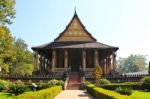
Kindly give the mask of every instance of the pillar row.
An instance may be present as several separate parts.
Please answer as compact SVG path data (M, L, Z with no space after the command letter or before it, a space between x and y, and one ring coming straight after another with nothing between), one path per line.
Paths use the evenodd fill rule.
M98 53L98 49L95 49L94 54L94 64L95 66L99 64L98 59L99 61Z
M66 70L68 67L68 50L65 49L64 54L64 66Z
M54 71L55 70L56 60L56 50L54 48L52 51L52 66L51 70Z
M82 51L82 60L83 70L87 69L86 68L86 50L84 48Z

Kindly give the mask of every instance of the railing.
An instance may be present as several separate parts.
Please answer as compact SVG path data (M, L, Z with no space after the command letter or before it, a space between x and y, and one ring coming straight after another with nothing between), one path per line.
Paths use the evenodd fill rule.
M132 75L112 75L114 76L110 75L105 76L105 78L113 82L118 82L131 81L140 81L141 78L145 76L150 76L150 75L146 74L136 74Z
M2 79L11 80L49 80L53 79L64 80L66 78L64 74L62 73L49 73L51 74L44 75L40 75L26 76L12 75L2 75L1 77Z
M112 82L118 82L131 81L139 81L142 77L146 76L150 76L149 74L133 74L135 75L131 74L133 75L108 75L102 76L105 78L111 81ZM80 70L80 74L82 78L85 78L85 81L94 81L94 76L93 78L92 72Z

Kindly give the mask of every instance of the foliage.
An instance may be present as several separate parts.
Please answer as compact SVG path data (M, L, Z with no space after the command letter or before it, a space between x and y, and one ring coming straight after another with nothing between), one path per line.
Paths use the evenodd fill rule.
M139 84L141 83L135 82L128 82L126 83L114 83L107 85L101 85L102 88L110 90L114 90L119 87L123 87L124 89L124 87L131 88L135 90L142 90L143 89L141 85Z
M16 54L15 56L17 60L16 59L14 63L13 61L13 66L9 69L11 69L11 74L16 75L18 74L23 76L27 76L32 75L33 69L33 54L27 49L27 45L24 40L23 40L20 38L14 40Z
M17 99L53 99L56 95L62 91L62 87L60 86L55 86L45 89L35 92L27 92L17 96Z
M132 89L127 87L118 87L117 89L116 87L116 92L124 95L131 95L132 93Z
M50 86L56 86L54 85L63 86L64 85L64 81L63 80L59 80L53 79L49 81L48 84Z
M99 86L99 79L100 79L102 74L102 70L100 66L99 65L95 65L97 66L95 67L93 72L93 76L96 82L96 85Z
M129 57L125 58L119 58L119 60L117 62L117 71L122 74L122 73L137 72L145 70L147 64L146 61L147 61L146 56L142 55L132 55L132 53Z
M9 29L4 26L0 26L0 67L1 65L0 70L1 70L3 74L8 74L10 71L10 74L14 74L27 75L31 75L33 70L33 54L28 50L27 49L27 44L21 39L17 39L14 41L13 42L13 38L11 34L10 33Z
M0 91L8 89L9 84L10 83L4 80L0 80Z
M12 64L15 60L15 56L14 58L15 54L13 42L13 38L11 34L10 33L9 29L3 26L0 26L0 66L2 67L0 67L4 75L5 74L9 72L9 68L11 64L12 66Z
M32 75L33 67L33 65L31 64L27 64L24 62L20 62L16 64L14 70L13 68L12 74L23 76L28 76Z
M11 20L13 18L15 18L15 11L14 7L15 3L15 0L0 0L0 25L7 23L7 24L11 24L12 23Z
M122 95L118 93L117 93L114 91L107 90L99 87L94 87L94 85L92 84L88 85L86 87L88 93L95 97L95 99L132 99L130 96ZM136 97L133 99L138 99L140 98L136 98Z
M108 80L104 78L103 78L99 80L100 85L107 85L112 83Z
M147 76L141 79L141 85L145 90L150 91L150 76Z
M132 99L134 99L134 96L135 97L139 97L139 99L149 99L150 97L150 92L146 92L142 91L144 92L140 91L133 91L132 95L130 96L133 97Z
M23 82L19 80L14 82L9 86L9 88L8 92L16 95L23 93L25 90L25 86Z
M48 83L40 83L37 88L37 90L45 89L49 87L50 87Z
M9 93L4 92L0 92L0 99L16 99L16 96L13 95Z

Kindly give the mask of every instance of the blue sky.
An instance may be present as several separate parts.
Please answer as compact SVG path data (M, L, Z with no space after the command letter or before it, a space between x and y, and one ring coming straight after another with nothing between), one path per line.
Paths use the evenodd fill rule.
M15 5L16 13L16 17L13 21L14 23L9 26L11 30L13 36L20 37L25 40L29 46L29 50L33 46L35 46L53 41L66 27L70 21L74 14L74 9L76 6L77 13L80 19L86 28L98 41L109 45L116 46L120 48L118 52L118 57L126 57L132 54L140 54L147 55L147 57L150 61L150 4L150 0L16 0L16 7Z

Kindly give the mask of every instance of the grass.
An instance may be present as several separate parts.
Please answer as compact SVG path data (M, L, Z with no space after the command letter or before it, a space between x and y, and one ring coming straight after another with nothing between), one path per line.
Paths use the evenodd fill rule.
M14 99L15 97L16 96L12 96L10 93L0 92L0 99Z
M138 91L133 91L132 95L130 96L133 97L139 97L139 99L150 99L150 92L146 92Z

